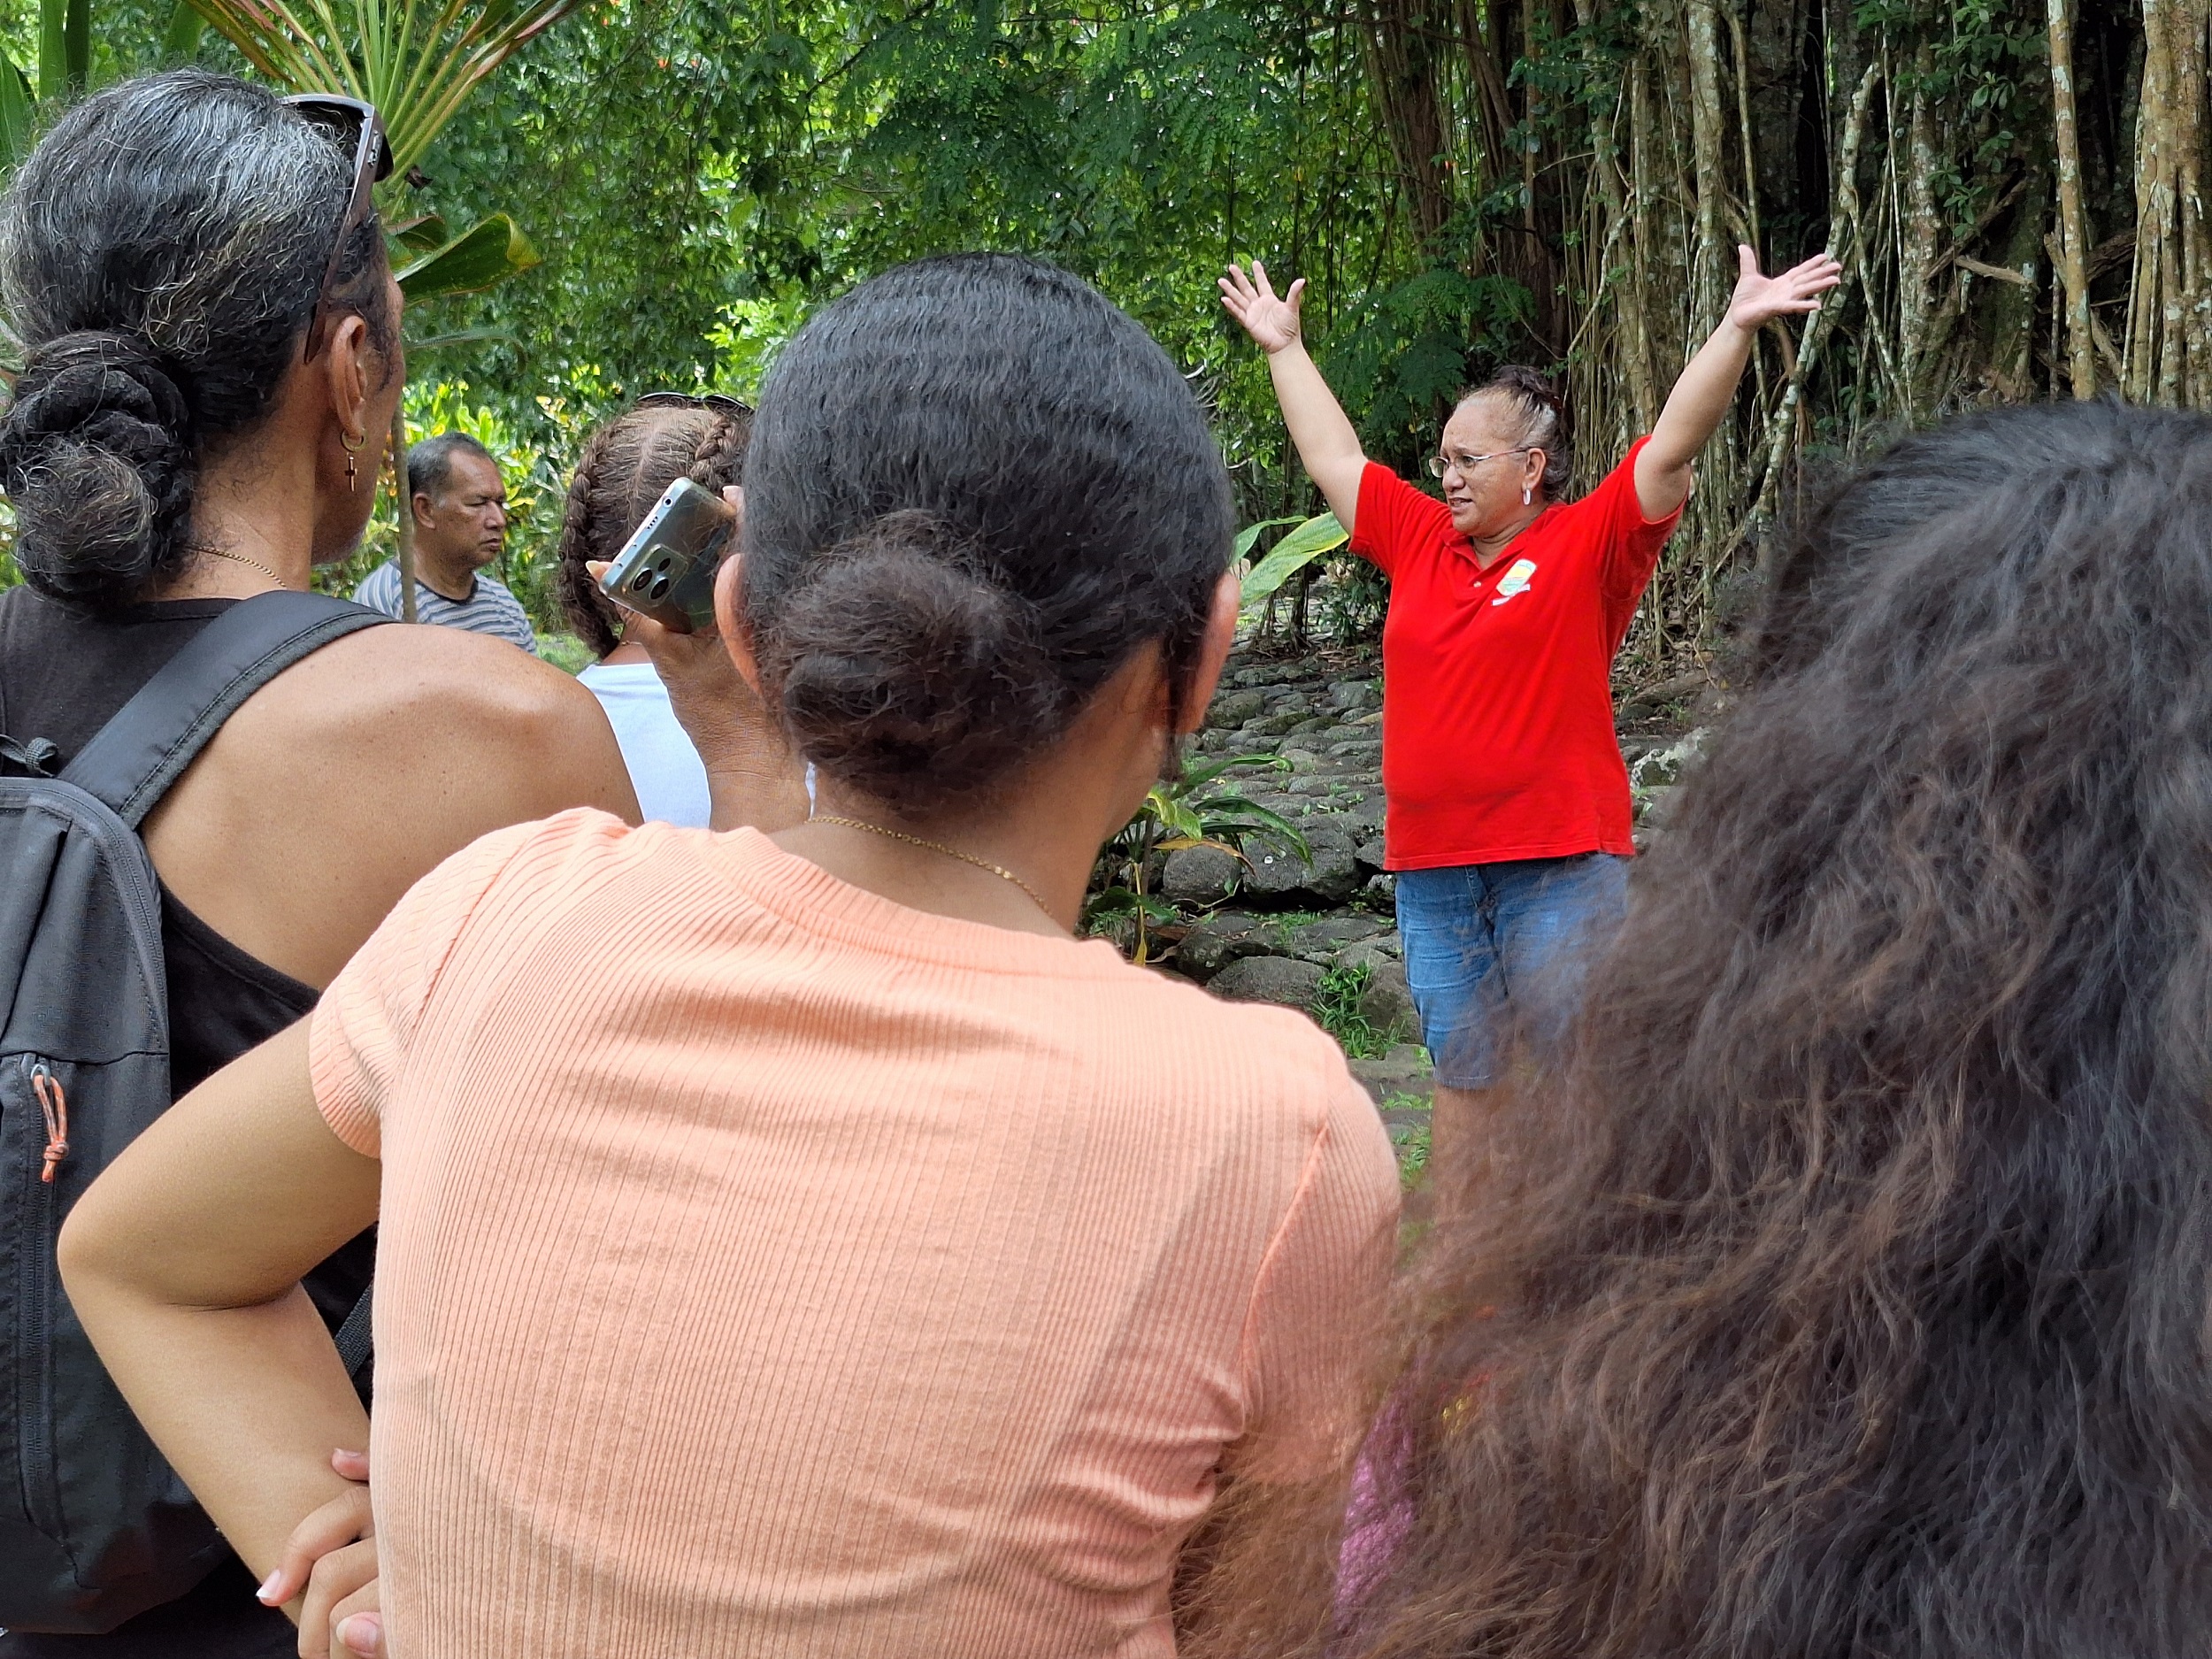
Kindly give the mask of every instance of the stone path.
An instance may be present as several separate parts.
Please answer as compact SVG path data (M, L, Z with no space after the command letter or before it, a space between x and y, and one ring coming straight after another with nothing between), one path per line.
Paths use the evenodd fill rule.
M1212 847L1169 853L1152 872L1151 889L1178 906L1179 925L1156 928L1160 965L1227 997L1298 1006L1330 1023L1345 1012L1344 991L1355 977L1363 979L1354 1010L1379 1054L1350 1062L1399 1139L1425 1132L1425 1111L1432 1088L1427 1055L1417 1044L1394 920L1393 879L1383 869L1379 663L1371 649L1317 652L1281 662L1234 657L1192 748L1193 760L1240 755L1266 761L1225 772L1220 785L1280 814L1306 836L1311 861L1254 837L1245 859ZM1688 679L1629 697L1623 704L1623 747L1635 780L1640 839L1658 823L1681 764L1695 750L1699 733L1683 740L1673 699L1694 691Z
M1160 931L1174 946L1164 965L1232 999L1277 1002L1319 1013L1331 974L1365 969L1356 1011L1373 1032L1409 1038L1414 1025L1394 923L1392 878L1383 872L1379 669L1371 653L1322 653L1286 662L1232 664L1192 749L1194 759L1245 755L1267 761L1224 774L1223 786L1281 815L1306 837L1311 861L1256 836L1248 842L1246 860L1214 848L1192 848L1167 855L1155 890L1179 907L1185 926ZM1414 1043L1400 1040L1383 1056L1353 1061L1354 1071L1394 1116L1425 1102L1429 1088L1426 1055Z

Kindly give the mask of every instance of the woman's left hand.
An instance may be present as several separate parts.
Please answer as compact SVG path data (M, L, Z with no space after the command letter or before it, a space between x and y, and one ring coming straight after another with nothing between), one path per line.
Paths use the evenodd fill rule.
M276 1606L299 1596L297 1650L303 1659L382 1659L385 1648L380 1608L378 1554L368 1487L368 1461L366 1454L341 1448L331 1455L333 1470L357 1486L304 1517L287 1541L280 1563L259 1588L260 1600Z
M1841 277L1841 265L1824 252L1771 278L1760 273L1756 255L1749 246L1739 245L1740 275L1731 299L1726 320L1747 334L1754 334L1767 322L1784 315L1817 311L1821 305L1816 296L1837 286Z

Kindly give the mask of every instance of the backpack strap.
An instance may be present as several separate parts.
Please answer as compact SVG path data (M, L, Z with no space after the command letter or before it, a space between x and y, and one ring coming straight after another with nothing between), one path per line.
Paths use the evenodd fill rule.
M358 1381L363 1369L372 1355L373 1284L365 1289L334 1336L334 1342L349 1377Z
M61 774L64 780L86 789L135 829L225 721L244 701L286 669L333 640L392 619L382 613L324 595L279 589L242 600L215 618L148 681L96 734Z

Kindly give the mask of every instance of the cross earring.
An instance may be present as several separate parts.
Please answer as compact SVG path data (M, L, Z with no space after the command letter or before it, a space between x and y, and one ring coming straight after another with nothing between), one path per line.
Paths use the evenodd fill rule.
M342 433L342 443L348 454L347 468L349 494L357 488L357 455L367 442L365 434L357 440L349 441Z

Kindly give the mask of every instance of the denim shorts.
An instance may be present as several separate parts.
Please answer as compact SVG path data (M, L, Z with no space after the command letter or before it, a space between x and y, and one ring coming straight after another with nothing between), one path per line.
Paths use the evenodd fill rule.
M1538 1055L1562 1041L1578 1008L1589 963L1608 947L1625 911L1627 859L1594 851L1577 856L1399 872L1395 878L1396 909L1408 980L1439 1085L1462 1089L1488 1087L1499 1081L1516 1034Z

